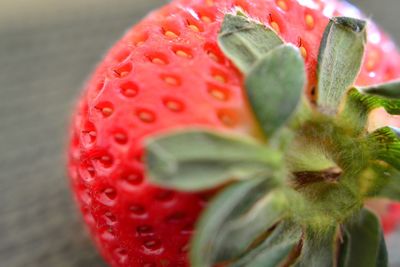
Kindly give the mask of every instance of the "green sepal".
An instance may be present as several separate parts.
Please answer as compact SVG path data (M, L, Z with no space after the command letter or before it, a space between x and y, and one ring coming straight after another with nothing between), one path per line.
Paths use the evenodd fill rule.
M328 114L336 114L341 100L345 93L354 83L359 73L363 58L366 41L366 21L345 17L333 17L330 21L324 33L320 48L318 60L318 94L317 103L323 113Z
M252 139L248 138L219 133L209 130L200 130L192 129L168 134L153 138L147 140L145 149L146 153L147 172L149 176L150 181L161 186L190 191L194 190L198 191L212 188L224 184L233 180L240 180L250 178L257 174L262 173L267 174L280 167L282 163L282 157L281 153L271 149Z
M386 190L389 185L393 179L392 174L397 171L396 169L381 160L377 160L370 156L369 163L368 161L367 167L364 168L362 173L358 179L358 186L360 195L364 200L367 199L382 198L383 191ZM369 153L373 155L373 152Z
M360 92L359 98L360 102L364 104L367 108L367 112L377 108L382 107L390 114L395 115L400 115L400 99L393 99L384 97L383 94L378 94L375 92L372 94L373 91L366 88L364 89L359 89L359 94Z
M346 122L358 131L365 130L368 117L368 114L373 110L382 107L390 114L395 115L400 115L400 99L394 99L383 97L379 94L375 94L374 90L366 88L359 89L355 88L352 88L348 91L347 96L344 100L343 109L339 116L341 120Z
M274 48L283 44L283 40L271 29L260 23L250 19L242 14L235 15L231 14L226 14L224 18L218 38L218 43L225 56L229 58L242 73L247 73L254 64L264 55Z
M337 242L337 227L332 226L329 228L324 230L324 232L315 231L311 228L306 230L301 254L295 266L298 267L331 267L335 266L336 262Z
M302 229L297 225L286 223L280 223L259 246L250 251L236 262L232 263L230 267L267 267L286 266L285 263L289 264L296 259L291 259L294 251L298 248L301 243Z
M379 220L376 215L364 208L353 220L345 224L343 228L344 239L340 249L338 267L351 267L355 266L372 267L384 267L388 266L387 251L382 229L381 228Z
M384 233L381 229L380 234L380 238L378 251L378 255L376 263L376 267L387 267L389 266L389 262L388 253L387 247L385 239Z
M253 206L239 217L232 220L226 223L223 228L218 234L218 240L215 251L217 263L231 260L236 258L243 254L243 252L250 248L254 242L264 234L272 227L287 216L288 210L288 201L284 192L278 189L270 192L253 204Z
M400 99L400 80L396 80L398 81L393 81L386 83L374 85L366 87L360 88L361 91L367 94L374 95L380 97L396 99Z
M376 197L389 199L393 201L397 201L400 202L400 171L390 170L383 174L385 175L387 179L387 183L380 191L376 196Z
M337 164L331 159L326 157L323 152L321 146L318 145L311 142L302 136L297 136L292 143L285 156L287 164L291 171L295 173L300 172L322 172L325 170L336 168Z
M398 170L400 170L400 129L394 127L386 126L375 131L368 136L370 144L370 148L374 155L376 159L382 160L386 162L391 165Z
M192 240L190 256L191 260L191 266L196 267L211 267L223 260L224 262L230 258L234 258L245 252L246 249L251 245L255 238L267 231L281 216L279 211L280 205L271 198L273 207L268 207L271 202L265 199L266 194L271 190L276 187L276 182L271 176L270 178L261 176L249 180L236 183L223 190L209 205L201 217L197 226L195 235ZM267 217L263 208L266 208L274 211L275 215L264 222L255 220L261 217ZM243 226L243 231L241 236L239 226ZM263 213L257 215L254 209L258 210ZM244 221L248 221L249 224L242 225ZM255 218L245 217L255 215ZM250 227L254 227L254 229L247 229ZM228 236L231 232L232 237ZM232 239L234 237L239 239Z
M297 48L291 45L281 45L268 53L255 65L247 76L245 82L246 92L253 112L258 121L261 128L267 137L270 137L286 123L296 110L299 105L306 81L305 68L303 60Z

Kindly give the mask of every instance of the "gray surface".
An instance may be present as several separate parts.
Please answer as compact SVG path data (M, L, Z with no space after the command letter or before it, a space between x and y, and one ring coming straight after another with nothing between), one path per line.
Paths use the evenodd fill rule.
M1 125L0 136L0 224L0 266L9 267L89 267L104 266L81 227L76 211L68 191L68 184L65 176L63 151L67 122L72 103L87 75L104 52L126 29L149 10L165 1L159 0L23 0L0 0L0 121ZM400 40L400 24L397 20L400 0L359 0L364 9L389 30Z
M86 77L102 55L123 32L129 26L162 1L81 0L67 1L33 0L4 2L0 0L0 121L2 126L0 134L0 147L2 152L0 158L0 266L9 267L88 267L105 266L95 251L80 223L74 206L68 191L68 185L65 175L63 151L67 123L72 104Z

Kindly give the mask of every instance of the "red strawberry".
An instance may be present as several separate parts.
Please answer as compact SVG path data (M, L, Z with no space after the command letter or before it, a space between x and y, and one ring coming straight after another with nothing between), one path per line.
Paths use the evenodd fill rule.
M218 48L217 37L224 15L235 7L239 7L252 17L273 28L285 41L299 46L305 60L309 83L307 87L309 99L315 99L315 93L317 58L321 39L330 17L341 15L361 16L355 8L345 3L332 0L284 0L272 1L250 0L176 0L152 13L129 31L112 49L100 64L86 87L73 118L68 167L75 196L93 237L106 260L113 266L188 266L187 252L194 225L212 192L186 193L166 189L150 184L144 171L143 158L144 139L172 129L200 126L231 133L239 133L257 137L259 133L257 124L249 108L243 92L243 76ZM370 22L365 60L357 81L358 85L374 84L400 77L400 57L390 39Z
M382 224L383 230L384 228L385 233L391 233L395 231L398 226L400 221L400 204L398 203L391 203L391 202L387 200L383 200L381 201L375 201L371 203L372 207L371 208L379 212L380 217L381 217Z
M400 204L396 203L393 203L388 205L387 212L382 218L382 222L384 230L389 233L394 231L399 224L400 218Z

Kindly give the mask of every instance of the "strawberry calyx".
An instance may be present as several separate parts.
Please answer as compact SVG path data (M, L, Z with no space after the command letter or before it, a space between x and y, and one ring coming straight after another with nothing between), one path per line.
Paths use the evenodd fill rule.
M336 17L331 19L326 28L321 42L318 60L318 66L317 77L318 81L317 90L317 105L320 111L325 114L335 114L338 112L339 104L345 93L354 83L360 71L366 43L366 21L344 17Z
M146 159L149 166L148 172L153 182L160 183L164 186L186 191L195 191L211 189L235 180L243 180L261 173L265 174L269 174L282 166L283 156L278 150L264 146L255 140L249 138L239 137L208 130L200 129L192 129L161 136L148 140L146 150L147 150ZM203 168L207 165L207 169Z
M306 80L304 63L300 51L294 46L287 44L270 28L249 18L240 10L236 14L226 14L218 40L221 49L225 54L245 76L245 90L254 116L258 122L262 138L256 139L203 129L190 129L167 133L147 140L146 149L147 172L152 182L162 186L184 191L199 191L222 188L211 202L198 223L191 247L191 265L195 267L220 266L338 266L387 266L388 262L383 234L378 218L363 206L367 199L381 197L399 199L400 143L400 130L389 126L368 133L368 115L374 108L383 107L390 114L400 114L400 81L359 89L354 84L362 63L366 40L366 21L343 17L332 18L326 29L321 43L318 66L317 100L314 104L303 96Z

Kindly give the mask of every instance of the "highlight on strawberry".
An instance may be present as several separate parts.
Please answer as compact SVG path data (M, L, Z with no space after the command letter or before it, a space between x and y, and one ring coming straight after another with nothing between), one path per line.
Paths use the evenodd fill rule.
M400 115L400 56L390 39L353 7L334 0L317 1L287 0L176 0L150 15L126 34L104 59L89 82L74 115L71 134L69 165L72 186L78 203L93 237L103 256L111 266L174 266L212 267L217 266L248 267L300 266L315 267L390 266L384 236L398 227L400 219L400 130L400 119L392 115Z

